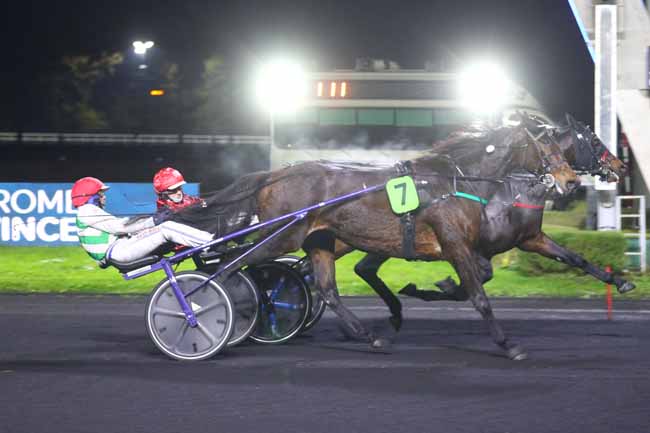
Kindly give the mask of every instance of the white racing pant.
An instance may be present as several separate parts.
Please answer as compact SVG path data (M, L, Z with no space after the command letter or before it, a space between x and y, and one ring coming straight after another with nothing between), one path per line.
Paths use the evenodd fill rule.
M128 262L145 257L163 245L170 242L191 247L199 246L213 239L213 235L207 232L199 230L189 226L171 221L167 221L157 226L147 229L141 231L131 237L118 239L109 248L107 254L107 259L119 262Z

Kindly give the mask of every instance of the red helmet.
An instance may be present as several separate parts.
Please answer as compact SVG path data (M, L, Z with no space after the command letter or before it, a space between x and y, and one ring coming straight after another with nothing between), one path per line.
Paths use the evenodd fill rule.
M182 175L179 171L175 169L170 167L166 167L158 171L153 178L153 182L154 190L159 194L169 189L174 189L186 184L186 183Z
M98 179L93 177L85 177L76 181L73 186L71 193L72 203L74 207L78 207L88 202L90 198L99 192L110 188Z

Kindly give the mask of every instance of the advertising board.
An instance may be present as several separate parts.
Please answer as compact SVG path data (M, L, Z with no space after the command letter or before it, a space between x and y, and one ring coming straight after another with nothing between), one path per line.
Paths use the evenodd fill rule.
M75 245L78 241L75 221L76 211L71 202L71 194L72 183L0 183L0 245L32 245L36 246L55 245ZM151 183L106 183L111 187L107 192L107 211L114 215L126 217L154 213L156 196ZM183 190L190 195L199 195L199 183L185 184Z

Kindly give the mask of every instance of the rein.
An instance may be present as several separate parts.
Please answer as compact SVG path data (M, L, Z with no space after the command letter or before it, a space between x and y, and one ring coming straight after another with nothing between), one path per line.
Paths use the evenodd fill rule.
M453 197L462 198L480 203L485 206L489 203L489 199L481 197L477 195L457 190L457 181L476 182L489 182L503 185L507 178L499 178L476 176L470 176L464 175L458 166L452 160L450 161L461 175L445 175L438 173L418 173L417 177L430 177L445 178L452 181L453 189L451 193L442 195L439 199L445 199L448 197ZM545 180L541 183L547 184L550 180L553 184L555 180L550 172L561 163L564 159L559 148L556 150L548 148L549 144L542 141L545 136L552 140L552 139L545 130L537 136L533 136L526 128L525 130L526 134L532 142L542 163L542 178ZM411 174L416 175L408 161L404 162L400 161L396 166L396 169L399 174ZM543 209L545 206L524 203L513 200L512 206L517 208L534 209ZM523 146L511 146L512 148L525 149L531 144L528 140ZM422 185L427 185L428 181L420 181L415 184ZM532 173L530 174L539 175L541 173Z
M601 156L600 159L601 162L605 162L608 155L609 155L609 151L610 150L606 149L605 150Z
M512 206L518 208L531 209L540 210L544 209L545 206L541 205L533 205L515 201L516 202L513 202Z

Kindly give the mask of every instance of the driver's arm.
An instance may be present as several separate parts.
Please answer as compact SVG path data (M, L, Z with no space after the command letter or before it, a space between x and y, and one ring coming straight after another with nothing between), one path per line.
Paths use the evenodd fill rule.
M79 214L79 219L82 223L106 232L117 235L121 235L133 233L149 228L154 227L155 225L152 217L131 219L127 218L118 218L106 212L102 209L93 205L92 208L84 209L85 212Z

